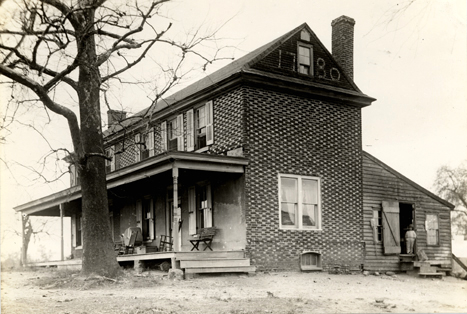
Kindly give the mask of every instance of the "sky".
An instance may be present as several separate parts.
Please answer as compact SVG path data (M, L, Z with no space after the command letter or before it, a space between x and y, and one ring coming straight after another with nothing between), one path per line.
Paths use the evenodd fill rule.
M301 24L306 22L327 48L331 50L331 21L343 14L356 19L354 39L354 80L362 92L377 99L371 106L362 109L363 149L426 189L432 190L432 185L438 168L443 165L455 167L467 158L467 2L463 0L356 0L352 1L344 0L235 0L179 0L169 4L165 11L175 26L174 31L187 31L200 25L213 29L222 26L217 35L220 44L229 45L229 56L237 58L282 35ZM0 201L2 233L2 242L10 236L4 232L12 226L19 227L19 223L15 221L12 207L68 187L68 176L53 184L47 184L25 168L16 165L7 170L2 163L0 175ZM0 153L3 159L37 167L37 162L47 151L47 143L36 133L18 126L9 137L7 145L2 145ZM56 145L71 146L66 123L60 119L53 119L51 123L41 127L48 141ZM127 109L135 113L150 104L146 97L136 97L145 94L143 90L122 89L114 96ZM190 83L228 63L220 62L208 68L207 73L193 73L186 83ZM137 77L147 71L146 66L133 71L133 76ZM0 91L2 95L3 106L8 91L3 87ZM2 244L2 256L8 251ZM18 248L16 239L10 242ZM51 236L52 240L58 241L57 236ZM56 171L52 164L50 172Z

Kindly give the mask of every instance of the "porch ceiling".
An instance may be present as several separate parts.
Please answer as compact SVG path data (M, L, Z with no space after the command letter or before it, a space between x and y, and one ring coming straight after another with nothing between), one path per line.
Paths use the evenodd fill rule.
M169 152L149 158L143 161L127 167L115 171L107 175L107 189L109 189L147 178L174 169L174 168L207 171L231 173L244 173L244 166L248 165L248 160L243 157L236 157L183 152ZM48 213L57 209L59 205L81 198L81 186L76 186L15 207L15 211L30 215L32 214L47 216Z

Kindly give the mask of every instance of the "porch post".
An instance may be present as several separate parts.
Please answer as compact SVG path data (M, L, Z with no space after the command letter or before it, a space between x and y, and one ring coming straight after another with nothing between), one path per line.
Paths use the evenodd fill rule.
M61 261L64 261L64 233L63 218L64 204L61 203L59 206L60 212L61 233L60 235L61 237Z
M173 179L173 221L172 231L173 241L173 245L174 251L181 251L181 231L179 227L179 223L181 220L181 210L178 203L178 182L179 170L177 167L173 167L172 171Z
M22 238L21 257L21 265L22 267L26 267L27 265L27 252L25 248L26 244L25 231L25 222L27 218L27 216L21 212L20 211L21 218L22 234Z

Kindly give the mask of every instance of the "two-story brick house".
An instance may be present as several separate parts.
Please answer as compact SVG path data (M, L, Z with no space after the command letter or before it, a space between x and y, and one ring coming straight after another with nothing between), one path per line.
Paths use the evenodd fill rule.
M211 248L217 252L240 252L248 261L242 260L238 266L253 265L260 269L327 269L335 267L401 270L399 254L405 252L402 242L404 229L412 222L420 236L417 248L425 250L431 260L450 261L450 244L449 213L452 206L399 174L362 150L361 109L376 100L361 92L353 81L353 19L343 16L333 21L332 55L324 46L309 27L304 24L132 117L126 117L124 112L108 111L109 127L105 134L108 173L107 177L112 230L116 243L127 227L139 227L144 238L140 255L155 257L161 253L161 235L173 236L174 257L193 248L188 240L202 228L214 226L218 229ZM81 244L79 179L72 175L72 188L15 208L27 214L72 216L72 244L74 257L79 257ZM235 265L226 263L232 272Z

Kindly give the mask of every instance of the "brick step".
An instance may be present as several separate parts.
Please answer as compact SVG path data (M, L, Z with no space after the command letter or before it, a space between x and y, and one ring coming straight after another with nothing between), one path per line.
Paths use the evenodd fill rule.
M208 259L186 260L180 260L180 268L184 269L195 268L220 268L239 267L250 266L250 259L244 258L233 259L229 258L215 258L217 259L211 258L213 259Z
M190 252L176 252L176 259L181 261L184 260L196 260L201 259L222 258L244 258L245 256L244 251L207 251L209 252L203 251L194 251Z

